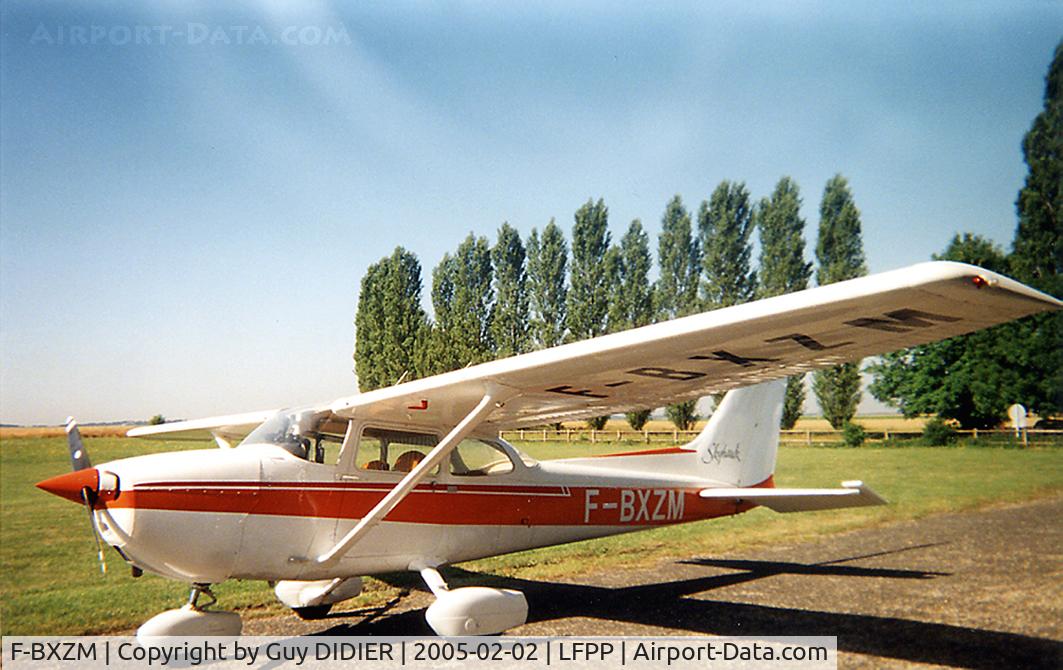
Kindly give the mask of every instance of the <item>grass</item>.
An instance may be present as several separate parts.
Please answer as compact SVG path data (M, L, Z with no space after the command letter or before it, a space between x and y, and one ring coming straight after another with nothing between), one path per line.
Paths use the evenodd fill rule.
M770 544L794 543L832 533L920 517L935 513L1024 500L1063 493L1063 450L1056 448L1023 450L995 447L937 448L890 446L855 449L820 447L781 448L776 483L780 486L835 486L843 479L862 478L892 502L888 507L788 515L758 509L738 517L683 525L481 560L463 566L470 570L535 579L570 579L584 572L649 564L666 557L717 554ZM111 551L107 552L110 574L100 575L84 509L35 489L33 483L67 470L69 463L63 438L3 438L0 446L0 630L5 634L90 634L129 630L160 611L180 605L188 595L185 585L149 575L132 580L124 563ZM263 582L228 582L215 589L224 608L241 610L245 616L261 616L284 611ZM95 463L160 450L210 447L212 443L171 443L102 437L85 439ZM543 459L613 452L617 445L527 444L529 453ZM353 605L377 604L396 593L395 587L369 578L366 592Z

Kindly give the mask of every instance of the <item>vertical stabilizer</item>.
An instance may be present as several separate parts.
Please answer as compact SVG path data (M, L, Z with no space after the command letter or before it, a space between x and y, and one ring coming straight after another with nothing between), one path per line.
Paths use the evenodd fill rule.
M754 486L767 480L774 472L779 436L779 430L786 384L786 378L729 391L697 438L683 448L697 452L699 475L738 487Z

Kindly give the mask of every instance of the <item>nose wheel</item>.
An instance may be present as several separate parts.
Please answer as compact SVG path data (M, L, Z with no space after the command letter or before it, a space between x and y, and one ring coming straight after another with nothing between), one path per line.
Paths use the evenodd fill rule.
M204 584L200 583L192 586L188 602L186 607L196 611L203 611L217 602L217 598L212 591L209 584ZM201 596L206 596L210 601L200 605L199 600Z
M137 631L137 639L145 646L164 643L166 637L179 636L239 636L242 629L242 622L238 613L226 611L216 611L207 609L218 601L209 584L197 583L192 586L187 604L183 607L161 613L143 624Z

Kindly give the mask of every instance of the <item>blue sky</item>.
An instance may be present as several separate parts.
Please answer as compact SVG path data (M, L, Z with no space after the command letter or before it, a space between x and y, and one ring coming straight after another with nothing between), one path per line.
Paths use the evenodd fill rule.
M0 421L59 423L71 412L83 420L199 416L326 400L355 391L351 360L358 282L367 266L400 244L419 254L425 274L470 231L489 236L506 220L526 234L554 218L568 231L574 210L590 197L605 199L614 236L639 217L655 237L666 201L677 192L693 210L722 179L743 180L759 199L785 174L801 185L812 245L822 184L837 171L847 175L862 213L867 257L873 273L925 260L957 232L971 230L1008 247L1015 225L1014 200L1025 173L1019 142L1041 107L1044 75L1063 26L1063 5L1055 2L837 3L600 3L368 3L354 7L307 3L66 3L6 2L2 8L0 142Z

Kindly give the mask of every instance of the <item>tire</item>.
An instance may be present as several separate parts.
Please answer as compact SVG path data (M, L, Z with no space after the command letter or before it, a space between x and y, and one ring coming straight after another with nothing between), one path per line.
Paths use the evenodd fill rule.
M317 620L325 618L329 613L332 607L331 603L324 605L312 606L306 607L292 608L292 610L300 619L307 620Z

